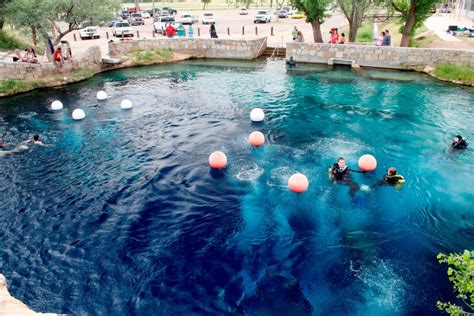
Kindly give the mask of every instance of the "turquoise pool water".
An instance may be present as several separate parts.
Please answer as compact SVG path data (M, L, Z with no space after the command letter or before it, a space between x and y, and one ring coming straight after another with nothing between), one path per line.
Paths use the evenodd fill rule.
M474 89L448 85L414 73L368 70L364 77L345 68L302 66L287 72L283 62L247 62L193 61L172 65L138 68L105 73L81 83L56 90L44 90L0 100L0 132L7 143L18 143L38 132L52 148L34 148L26 153L1 157L0 269L7 277L13 294L36 310L73 314L128 315L175 314L385 315L434 314L437 299L453 300L452 288L446 277L446 267L437 264L436 253L472 249L474 237L474 185L472 149L454 153L449 146L452 137L458 133L471 138L474 124ZM381 178L388 167L395 166L407 181L401 189L383 187L349 196L349 187L331 183L326 169L341 155L354 170L361 155L368 153L376 157L379 165L374 173L354 174L356 183L371 185ZM308 191L298 195L286 189L286 181L293 172L305 173L311 183ZM226 152L230 164L224 172L212 172L207 165L207 156L216 149ZM262 148L250 148L246 142L249 132L261 130L268 140ZM249 111L256 106L264 109L267 117L261 125L249 121ZM78 106L88 114L83 121L73 122L70 112ZM57 98L66 105L62 111L52 112L48 105ZM122 111L119 105L124 97L135 103L132 111ZM101 88L108 92L110 99L99 103L94 96Z

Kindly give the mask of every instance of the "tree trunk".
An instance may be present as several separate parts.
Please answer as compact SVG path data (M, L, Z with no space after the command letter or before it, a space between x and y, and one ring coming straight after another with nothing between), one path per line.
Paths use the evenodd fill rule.
M313 38L315 43L323 43L323 41L321 31L321 24L316 20L317 21L312 21L310 22L313 30Z
M206 8L206 3L203 3L203 10L207 9Z
M0 32L3 28L4 22L4 19L0 17Z
M356 41L358 29L359 27L355 21L351 20L350 22L349 20L349 42L354 42Z
M416 6L413 0L411 0L410 3L410 8L408 13L408 17L403 29L402 37L400 45L402 47L408 47L409 45L409 41L411 37L415 21Z
M36 48L37 45L37 31L35 27L31 27L32 35L33 44L34 44Z

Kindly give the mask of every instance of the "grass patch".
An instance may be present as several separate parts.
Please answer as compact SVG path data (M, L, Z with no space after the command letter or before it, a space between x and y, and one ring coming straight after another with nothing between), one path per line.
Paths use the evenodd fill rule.
M435 66L434 75L441 79L453 81L459 81L470 84L474 84L474 68L472 67L458 66L453 64L449 64L438 64Z
M17 48L21 50L25 49L28 45L26 41L8 33L4 31L0 31L0 50L13 50Z
M158 49L154 50L144 51L139 51L134 53L133 56L135 60L138 64L148 64L160 61L167 61L171 59L173 54L170 50L164 49Z
M363 22L361 26L358 31L356 39L357 42L372 42L374 41L373 36L373 23L371 22Z
M79 80L87 78L89 78L95 75L95 71L89 68L82 68L80 69L75 71L71 73L71 77L75 80Z
M42 80L19 80L8 79L4 80L0 80L0 95L11 95L19 93L28 91L32 89L41 87L43 84Z

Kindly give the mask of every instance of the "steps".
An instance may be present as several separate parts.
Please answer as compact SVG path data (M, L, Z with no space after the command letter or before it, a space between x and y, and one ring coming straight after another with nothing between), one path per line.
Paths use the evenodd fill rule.
M267 47L264 51L262 55L262 56L267 57L275 57L282 58L286 58L286 48L284 47L280 47L275 50L275 47Z

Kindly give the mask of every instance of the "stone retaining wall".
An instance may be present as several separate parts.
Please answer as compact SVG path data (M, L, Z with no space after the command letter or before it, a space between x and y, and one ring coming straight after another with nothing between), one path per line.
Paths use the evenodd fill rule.
M286 53L287 59L292 55L296 62L322 63L326 64L330 58L354 60L358 65L363 66L384 68L407 69L418 69L423 66L434 65L440 63L450 63L470 67L474 67L474 51L443 49L415 48L387 47L381 47L365 45L341 44L342 45L322 44L288 43Z
M53 62L41 63L36 64L12 62L0 62L0 80L10 79L23 80L30 80L43 78L61 74ZM94 46L87 49L82 55L70 62L65 62L63 66L63 74L73 70L88 68L95 72L99 72L100 70L102 60L101 51L99 46Z
M253 59L259 57L263 52L267 45L267 38L263 37L258 39L248 40L214 39L203 39L173 38L151 39L138 40L134 41L114 42L109 43L109 53L111 57L115 57L122 56L130 52L160 49L168 49L175 52L192 55L193 57L206 58L237 59Z

